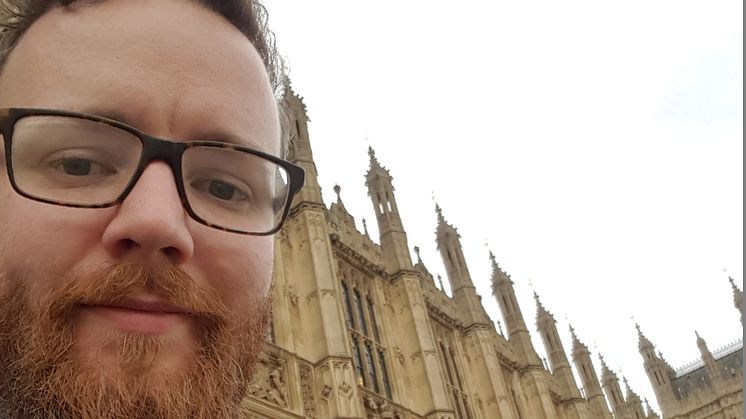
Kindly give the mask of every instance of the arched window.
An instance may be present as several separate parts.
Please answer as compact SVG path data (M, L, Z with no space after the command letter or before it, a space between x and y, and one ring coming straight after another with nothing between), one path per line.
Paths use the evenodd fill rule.
M357 322L359 329L364 335L368 336L368 330L364 314L361 298L359 291L356 289L353 293L354 302L357 315Z
M366 298L369 314L369 319L371 324L371 328L373 331L374 337L377 343L380 343L380 336L378 327L374 308L373 303L370 297Z
M378 379L378 375L377 370L372 352L370 343L365 343L365 355L367 367L369 372L373 389L376 393L380 393L380 389Z
M367 386L366 374L365 373L362 366L362 359L358 342L357 338L353 337L352 339L353 351L353 357L356 371L358 379L361 380L363 385Z
M344 282L342 282L342 290L345 307L345 316L348 327L354 328L353 312L352 305L350 299L349 290L347 284Z
M381 369L381 373L384 389L386 396L390 399L392 398L392 394L390 382L386 363L384 351L381 349L379 349L379 364Z
M349 272L349 281L343 276L341 297L344 298L345 317L349 325L348 334L352 348L354 366L360 385L381 395L393 400L393 391L386 363L386 353L381 341L383 330L378 322L374 298L370 290L365 291L363 281L373 280L353 267ZM345 271L341 267L340 272Z
M456 384L454 382L453 373L447 357L448 352L443 342L440 342L440 347L444 366L448 377L448 382L452 385Z

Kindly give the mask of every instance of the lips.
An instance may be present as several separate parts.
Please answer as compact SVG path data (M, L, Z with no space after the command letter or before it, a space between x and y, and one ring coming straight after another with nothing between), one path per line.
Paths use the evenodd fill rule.
M132 299L114 303L98 304L84 304L80 306L83 311L101 318L112 327L122 331L149 334L159 334L168 332L188 321L190 314L188 310L160 300L159 299Z

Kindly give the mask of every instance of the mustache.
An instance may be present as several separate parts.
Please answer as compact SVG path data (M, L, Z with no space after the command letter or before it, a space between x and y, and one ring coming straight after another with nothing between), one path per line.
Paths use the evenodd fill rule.
M50 318L69 317L76 308L83 306L108 306L121 304L146 294L156 296L166 304L180 308L192 316L206 320L213 325L224 324L230 320L230 312L213 288L198 285L192 276L178 267L157 267L132 263L123 263L109 266L60 282L59 287L48 294L51 299L42 302L41 307L46 307Z

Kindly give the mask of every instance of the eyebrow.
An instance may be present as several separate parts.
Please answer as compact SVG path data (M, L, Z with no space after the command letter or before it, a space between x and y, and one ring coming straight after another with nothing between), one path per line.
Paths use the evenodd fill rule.
M253 136L249 136L243 137L237 134L233 134L226 131L215 130L211 128L204 131L196 138L187 139L166 138L164 139L184 141L186 142L193 141L213 141L231 144L246 147L258 149L260 142L256 140ZM151 135L143 130L130 118L124 113L118 110L105 108L93 107L87 107L80 111L80 112L94 115L122 123L137 129L146 134Z

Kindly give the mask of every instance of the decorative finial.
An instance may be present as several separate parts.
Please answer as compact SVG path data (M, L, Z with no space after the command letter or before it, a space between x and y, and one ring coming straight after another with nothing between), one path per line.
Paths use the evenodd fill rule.
M416 247L415 245L414 250L417 256L418 262L418 263L422 263L421 257L420 254L420 249L417 245Z
M729 277L729 281L732 286L732 287L734 291L738 291L738 287L737 287L734 279L730 276Z
M444 286L441 275L439 274L438 273L437 278L439 283L440 289L442 292L446 292L444 290Z
M373 167L380 167L380 165L375 154L375 152L371 145L370 147L369 145L368 152L370 159L370 166Z
M364 219L363 217L362 222L364 229L364 233L366 236L370 236L369 235L367 227L367 222L365 218Z
M699 335L697 330L695 330L695 334L697 338L697 339L701 339L700 335Z
M341 204L341 194L340 196L341 191L341 187L337 184L336 183L333 189L334 191L337 196L337 203Z
M497 321L498 327L498 328L500 335L504 336L504 332L503 331L501 322L499 320Z
M496 261L496 258L493 252L490 249L489 253L489 257L491 261L493 269L498 269L499 267Z
M602 367L608 370L608 367L605 361L604 355L599 352L597 347L595 347L597 354L598 352L599 359L602 365Z

